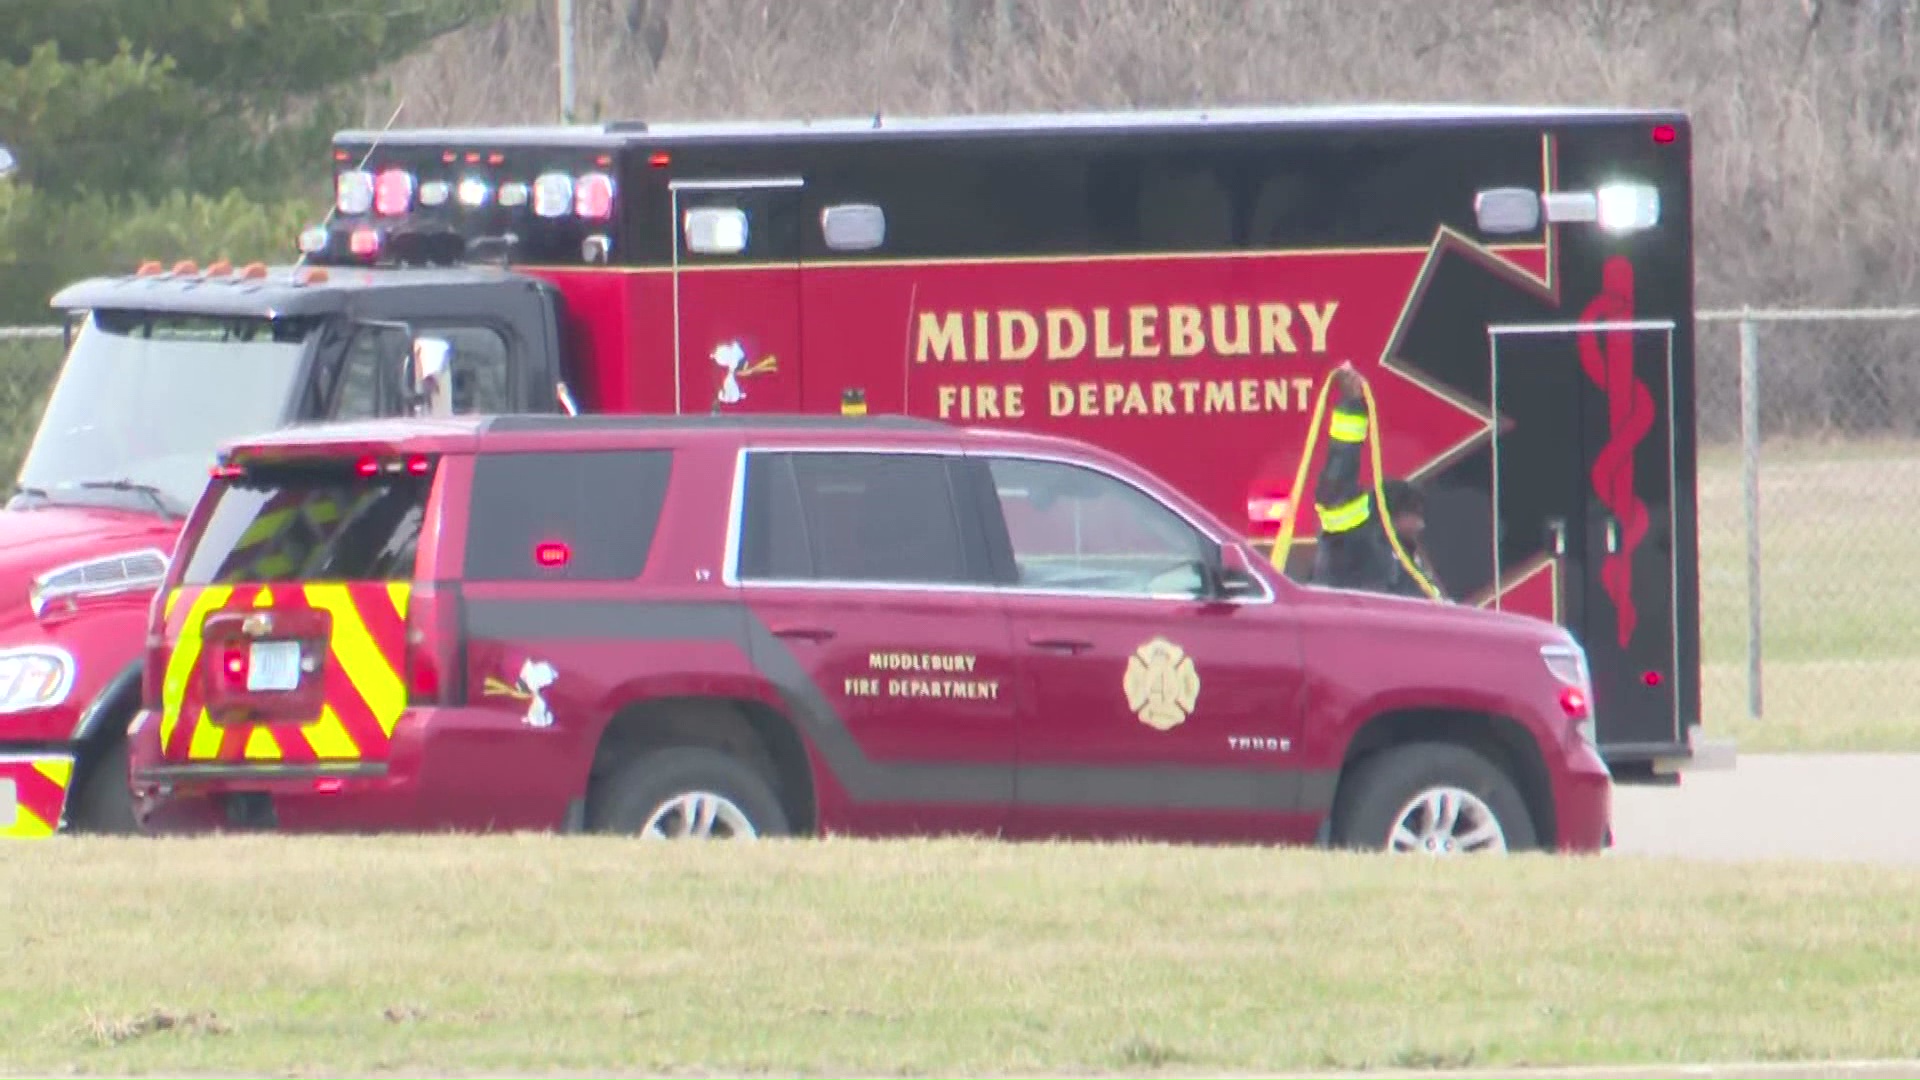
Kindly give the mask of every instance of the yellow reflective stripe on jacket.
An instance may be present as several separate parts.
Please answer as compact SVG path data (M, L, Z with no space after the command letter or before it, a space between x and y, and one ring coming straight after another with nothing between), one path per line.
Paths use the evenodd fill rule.
M1350 500L1332 507L1315 504L1321 530L1325 533L1345 533L1365 524L1369 518L1369 496L1364 493Z
M1332 415L1329 424L1329 435L1332 440L1347 443L1357 443L1365 441L1368 433L1368 420L1364 413L1345 412L1336 410Z

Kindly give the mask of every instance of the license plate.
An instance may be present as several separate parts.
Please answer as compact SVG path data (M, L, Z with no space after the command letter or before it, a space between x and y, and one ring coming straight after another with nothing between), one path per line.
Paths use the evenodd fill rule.
M301 652L299 642L256 642L251 645L247 683L249 692L290 691L297 687L299 681Z

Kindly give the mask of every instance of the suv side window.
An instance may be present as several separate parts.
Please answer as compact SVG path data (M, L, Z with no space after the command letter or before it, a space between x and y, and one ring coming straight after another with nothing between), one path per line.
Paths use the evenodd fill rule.
M745 580L806 580L938 585L986 583L985 566L954 508L953 458L931 454L872 452L749 453L741 539L740 577Z
M500 332L488 326L467 325L463 326L427 326L417 331L424 336L439 337L449 342L453 350L453 408L455 413L499 414L514 411L511 399L510 351L506 340Z
M989 456L987 462L1006 527L1017 574L1015 588L1144 596L1194 594L1203 586L1197 563L1209 540L1176 512L1129 483L1084 466L1052 461Z
M481 453L475 460L465 551L465 578L472 581L549 580L630 580L642 574L658 525L671 467L670 450L639 451ZM564 545L564 565L541 565L535 552L545 544Z
M337 420L357 420L397 414L401 411L399 374L405 363L407 340L400 331L387 327L368 326L358 329L348 343L335 384L330 415ZM515 411L512 401L509 346L503 334L483 325L434 325L429 323L416 326L416 334L447 340L453 349L453 406L456 413L506 413Z
M358 329L349 340L336 377L329 415L338 420L362 420L392 414L398 410L398 391L396 376L406 348L406 337L395 328L364 326Z

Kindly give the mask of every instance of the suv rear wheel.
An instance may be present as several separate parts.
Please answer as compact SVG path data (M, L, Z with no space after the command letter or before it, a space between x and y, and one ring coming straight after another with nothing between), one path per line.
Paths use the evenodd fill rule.
M1424 742L1392 747L1365 760L1342 784L1334 809L1333 840L1337 846L1395 853L1446 855L1527 851L1539 845L1534 824L1518 787L1503 770L1480 754L1459 744Z
M745 839L784 835L788 830L787 818L773 789L759 771L739 759L716 750L698 747L677 747L643 753L620 766L597 785L589 799L588 826L591 831L642 835L646 839Z

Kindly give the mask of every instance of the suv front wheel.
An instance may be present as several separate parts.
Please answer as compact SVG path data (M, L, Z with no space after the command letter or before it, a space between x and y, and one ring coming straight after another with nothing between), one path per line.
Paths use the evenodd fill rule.
M788 830L787 818L773 789L755 768L723 752L699 747L679 747L647 752L629 760L597 784L589 800L588 827L591 831L639 835L647 839L748 839L784 835Z
M1332 835L1335 846L1394 853L1444 855L1526 851L1538 846L1535 827L1520 791L1505 771L1477 752L1455 743L1422 742L1390 748L1368 758L1342 783L1336 802Z

